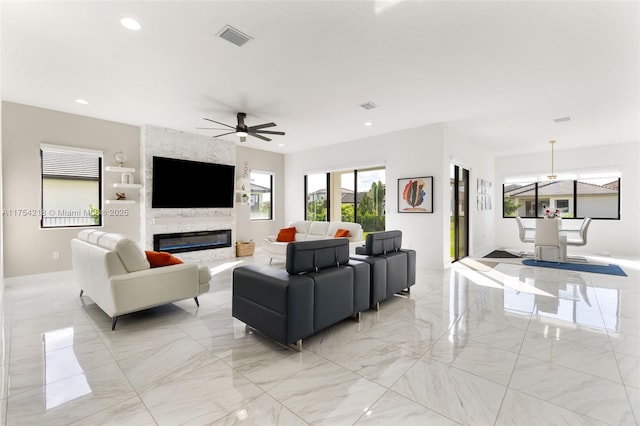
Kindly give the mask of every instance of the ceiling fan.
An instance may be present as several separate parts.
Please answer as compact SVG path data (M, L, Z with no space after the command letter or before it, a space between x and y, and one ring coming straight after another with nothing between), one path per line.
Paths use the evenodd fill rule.
M237 115L237 125L233 126L207 118L204 119L211 122L225 126L226 128L199 128L200 129L227 130L229 128L234 130L213 136L215 138L235 133L239 137L241 142L245 142L248 135L267 141L271 141L271 139L262 134L279 135L285 135L285 132L264 130L261 129L277 126L273 122L261 124L253 126L247 126L244 121L246 117L246 113L240 111Z

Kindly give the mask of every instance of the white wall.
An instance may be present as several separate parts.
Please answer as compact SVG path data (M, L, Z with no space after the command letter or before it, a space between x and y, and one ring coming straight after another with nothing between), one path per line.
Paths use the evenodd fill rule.
M626 143L567 150L558 149L557 143L555 153L555 172L559 174L579 171L605 169L617 169L621 171L621 185L620 189L621 205L621 220L593 220L588 235L588 245L584 247L570 247L568 253L588 253L635 257L640 256L640 220L640 173L639 169L640 147L639 143ZM548 174L550 170L550 152L496 158L496 200L499 205L501 197L501 186L505 177ZM502 218L501 204L496 210L496 245L502 247L520 248L531 251L531 245L522 244L518 238L516 225L514 219Z
M403 246L417 250L419 266L433 268L443 268L443 234L442 229L443 215L448 215L448 205L443 205L443 193L445 186L448 192L448 177L445 185L443 174L443 125L433 125L400 131L316 149L285 155L285 222L303 219L305 202L304 195L304 174L377 166L384 166L386 170L386 194L387 200L386 229L400 229L403 233ZM406 213L397 213L397 179L402 178L434 176L434 214Z
M497 214L501 215L501 204L499 204L500 197L495 194L501 195L501 185L496 185L494 159L487 151L471 140L459 134L452 127L445 125L444 165L445 172L449 173L449 166L452 162L469 170L469 212L470 216L469 225L469 255L480 257L495 249L495 219ZM477 179L482 179L493 183L492 200L492 210L477 211ZM446 244L449 240L449 217L447 213L443 223L443 237ZM447 187L444 202L450 202L449 193L449 183L446 182ZM449 246L447 243L445 256L449 255Z
M279 229L285 226L284 199L285 201L284 158L283 154L249 148L238 145L236 151L236 178L243 178L245 161L249 172L253 170L273 173L273 192L272 196L273 214L273 220L259 220L253 221L249 220L249 206L236 206L236 221L238 241L246 241L251 239L256 243L256 247L261 247L262 240L270 235L276 235Z
M417 250L419 267L440 269L450 263L450 180L449 176L450 164L454 162L470 170L470 254L475 255L490 251L494 245L495 201L493 210L476 212L476 179L480 178L494 182L495 195L494 163L492 158L470 140L460 135L452 128L443 124L436 124L386 134L288 155L285 156L286 222L304 219L304 191L303 178L305 174L383 165L386 169L386 230L397 229L403 231L403 246ZM434 214L398 213L397 206L398 187L397 182L399 178L434 176Z
M111 165L115 151L124 151L128 157L127 166L139 167L139 127L8 102L2 102L2 163L3 208L13 212L17 209L27 209L36 212L41 208L41 189L40 144L44 143L100 150L104 152L103 165ZM82 228L40 229L40 219L38 215L11 215L3 218L2 234L3 242L4 275L8 277L66 270L71 269L71 255L70 242ZM121 233L138 240L140 225L139 204L125 206L126 216L104 214L102 231ZM116 173L103 173L103 198L113 198L112 184L120 180L120 175ZM108 213L111 206L103 204L103 213ZM54 259L52 255L54 251L59 253L59 259ZM138 200L138 195L131 194L133 199Z
M4 284L3 286L4 269L3 238L0 238L0 295L2 295ZM3 132L0 132L0 177L3 177L3 170L2 166L3 160ZM0 210L3 210L3 187L1 179L0 182ZM0 215L0 230L4 230L4 215ZM4 103L0 102L0 130L2 127L2 109Z

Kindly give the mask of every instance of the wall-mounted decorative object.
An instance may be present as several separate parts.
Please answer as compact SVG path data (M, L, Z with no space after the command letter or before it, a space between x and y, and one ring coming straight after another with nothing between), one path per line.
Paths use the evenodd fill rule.
M427 177L405 178L398 179L398 213L433 213L433 176Z
M115 192L116 200L126 200L126 196L124 192Z
M123 167L124 165L125 160L126 162L127 156L122 151L118 151L114 153L113 157L116 162L117 162L119 167Z
M132 184L134 183L132 174L128 172L123 172L121 175L121 183L124 184Z
M492 182L482 179L477 179L477 211L492 210Z

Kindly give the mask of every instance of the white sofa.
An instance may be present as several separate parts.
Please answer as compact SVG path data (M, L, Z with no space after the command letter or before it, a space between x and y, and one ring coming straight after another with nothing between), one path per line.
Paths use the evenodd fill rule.
M349 230L349 238L350 253L355 255L355 247L364 245L362 226L358 223L347 222L305 221L293 221L287 227L296 227L295 241L304 241L334 238L337 230L342 229ZM266 237L263 242L263 248L271 260L286 260L287 242L280 242L276 241L277 235Z
M191 264L180 264L151 268L144 252L136 243L123 235L92 230L83 230L71 241L73 270L81 290L80 297L85 293L108 315L112 318L112 330L115 329L118 316L188 298L193 298L199 307L197 296L209 291L211 275L208 267Z

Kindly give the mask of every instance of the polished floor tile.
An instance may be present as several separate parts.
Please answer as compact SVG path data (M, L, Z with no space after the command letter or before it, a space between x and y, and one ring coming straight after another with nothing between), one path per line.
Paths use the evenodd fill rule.
M235 352L229 357L222 359L230 365L234 366L237 371L264 390L269 390L281 382L321 361L323 358L310 351L295 352L285 347L272 344L272 341L267 345L261 345L268 351L256 351L251 358L243 351L239 357L242 361L240 364L235 357Z
M320 425L345 425L353 424L387 389L330 361L324 361L315 364L279 384L269 392L272 396L308 423Z
M214 423L215 426L248 426L246 425L255 426L298 426L309 425L266 393L258 397L222 419Z
M209 364L218 360L216 357L198 343L188 338L182 338L166 344L161 345L119 360L118 363L138 393L142 393L159 384L170 383L188 373L207 368Z
M418 358L410 352L397 346L375 339L363 336L344 345L327 355L326 358L374 382L386 387L390 387L397 380L415 363Z
M97 412L78 421L73 423L74 426L93 426L97 425L106 426L115 426L130 425L149 426L157 424L147 409L142 402L139 397L134 397L130 399L113 405L101 411Z
M503 385L507 385L511 377L518 354L517 353L475 342L465 342L461 343L457 338L450 338L450 335L442 338L427 352L426 357L457 368Z
M116 363L114 363L63 379L32 390L14 395L9 395L7 403L7 424L22 425L67 425L121 402L136 397L135 392Z
M506 390L505 386L426 357L419 361L411 368L390 388L400 394L421 404L430 409L459 423L473 425L494 424L498 411Z
M604 426L608 424L604 422L582 415L554 403L541 400L521 392L513 390L509 390L506 395L504 400L497 420L495 426L512 426L516 425L547 426L551 424L559 426Z
M421 405L392 391L387 391L376 403L363 413L355 424L359 426L368 425L394 425L417 426L431 425L446 426L454 426L459 424Z
M23 392L48 386L64 379L82 374L96 368L112 364L114 360L102 341L94 340L72 346L64 347L50 351L45 351L36 355L11 362L9 378L9 394L13 396Z
M591 375L580 371L520 355L510 384L511 388L552 403L607 423L620 425L631 424L635 421L627 395L623 384Z
M624 260L625 277L554 270L524 266L516 259L507 262L466 258L444 271L417 269L417 282L409 294L397 295L381 303L380 310L364 311L359 322L348 319L305 339L299 354L262 335L231 316L232 268L249 263L268 264L268 260L258 249L253 257L211 263L211 291L200 296L201 308L186 300L120 317L116 330L112 332L110 318L87 296L80 297L71 271L5 279L0 295L0 425L355 425L625 425L639 425L640 413L640 262Z
M172 381L159 383L141 394L141 398L151 414L159 424L173 425L178 424L209 424L225 416L231 411L235 410L263 393L261 389L223 362L218 360L201 369L192 371L177 378Z

